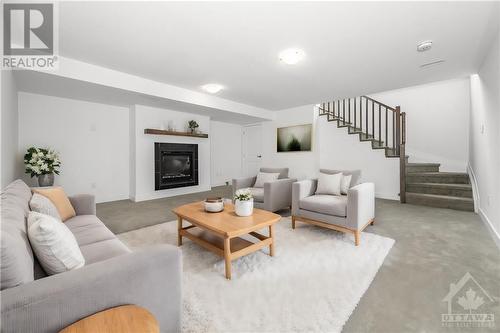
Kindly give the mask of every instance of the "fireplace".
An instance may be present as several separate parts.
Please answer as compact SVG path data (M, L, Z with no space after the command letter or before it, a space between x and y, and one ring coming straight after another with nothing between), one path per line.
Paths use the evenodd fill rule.
M182 187L193 186L198 185L198 144L164 143L155 143L155 190L159 190Z

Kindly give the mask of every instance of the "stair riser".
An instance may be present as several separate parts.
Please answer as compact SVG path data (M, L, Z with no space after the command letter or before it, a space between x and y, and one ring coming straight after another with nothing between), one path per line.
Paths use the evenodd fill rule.
M411 204L428 206L442 208L447 208L456 210L469 211L473 211L474 209L473 202L459 202L451 200L443 199L439 199L433 198L431 199L427 198L415 197L408 193L407 192L406 198L406 202Z
M459 184L469 184L469 179L467 175L445 175L447 174L439 175L422 175L418 174L411 174L407 175L406 180L407 183L438 183Z
M407 184L406 187L407 192L430 194L443 195L468 198L472 198L472 190L461 189L439 188L424 186L413 184Z
M438 165L432 166L434 165L423 165L421 166L406 166L406 169L407 173L429 172L439 172L439 167Z

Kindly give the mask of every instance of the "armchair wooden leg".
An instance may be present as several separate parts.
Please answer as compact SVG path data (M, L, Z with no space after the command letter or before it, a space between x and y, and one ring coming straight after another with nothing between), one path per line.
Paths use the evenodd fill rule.
M295 225L296 223L295 218L296 217L292 215L292 229L295 229Z
M372 219L370 223L370 225L374 226L372 225L374 225L374 221L376 220Z
M356 246L359 246L360 236L360 231L354 231L355 243Z

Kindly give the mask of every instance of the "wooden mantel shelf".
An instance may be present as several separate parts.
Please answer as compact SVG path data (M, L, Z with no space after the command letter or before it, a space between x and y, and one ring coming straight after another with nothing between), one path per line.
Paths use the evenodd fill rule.
M187 132L171 131L167 130L153 129L148 128L144 129L144 134L161 135L183 136L192 137L204 138L208 138L208 134L198 133L192 134L194 133Z

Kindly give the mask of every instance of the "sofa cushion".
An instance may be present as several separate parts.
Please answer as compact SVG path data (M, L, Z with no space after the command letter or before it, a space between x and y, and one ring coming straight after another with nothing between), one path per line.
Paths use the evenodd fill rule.
M315 194L336 195L341 195L341 183L343 176L341 173L335 174L330 174L320 173L318 180L317 188Z
M359 184L361 180L361 170L335 170L325 169L321 169L320 171L321 173L330 174L342 173L344 175L352 175L350 186L351 187L355 186Z
M347 217L347 196L319 195L312 195L314 196L305 197L299 201L299 207L306 210L324 214L343 217Z
M36 193L34 193L29 203L29 204L31 211L37 212L43 214L51 216L60 221L61 221L61 218L57 209L53 203L46 197L40 194Z
M67 226L59 220L51 216L35 212L30 212L28 219L28 233L29 239L37 258L44 269L44 271L51 275L60 273L79 268L84 266L85 262L76 240L74 236Z
M264 188L258 188L252 187L254 188L249 188L249 189L251 192L254 199L254 201L259 202L264 202Z
M259 172L256 178L256 179L255 183L253 187L256 188L263 188L265 183L277 181L280 173L269 173Z
M90 244L102 241L117 238L95 215L80 215L72 218L66 221L65 223L68 227L75 237L80 247Z
M17 180L10 184L2 191L1 196L1 260L0 264L1 276L1 290L17 286L34 280L34 259L32 250L28 239L26 221L29 211L29 202L31 198L31 191L27 185L21 180Z
M267 173L279 173L279 175L278 179L283 179L288 178L289 169L287 168L260 168L260 172Z
M85 259L87 265L98 262L132 252L117 238L111 239L89 244L82 246L80 249Z
M75 217L76 213L67 196L62 187L52 187L48 188L34 188L32 192L38 193L46 197L54 204L57 209L62 221L64 222L70 218Z

